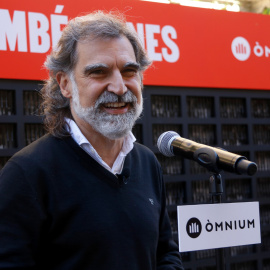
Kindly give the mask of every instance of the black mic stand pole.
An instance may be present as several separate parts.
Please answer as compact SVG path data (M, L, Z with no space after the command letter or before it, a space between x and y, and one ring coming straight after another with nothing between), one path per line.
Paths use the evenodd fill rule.
M223 192L222 179L221 175L217 173L214 173L209 179L210 189L211 201L213 204L222 202L222 196ZM225 265L224 250L223 248L220 248L216 249L216 262L217 270L225 270Z
M222 201L223 187L222 182L222 178L220 174L219 173L220 171L217 166L218 159L218 155L217 154L213 149L205 148L201 148L194 152L194 157L193 155L194 160L198 162L201 165L206 168L211 172L214 174L210 176L209 181L209 190L211 197L211 202L214 204L223 202ZM225 265L224 250L223 248L220 248L216 249L216 264L217 270L225 270Z

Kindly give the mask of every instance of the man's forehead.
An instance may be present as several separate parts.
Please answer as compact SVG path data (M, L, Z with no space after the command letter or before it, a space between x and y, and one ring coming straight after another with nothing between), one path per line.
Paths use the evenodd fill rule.
M96 43L103 44L101 43L108 44L118 40L124 40L130 44L133 49L133 50L135 54L134 48L131 42L125 35L113 36L114 37L106 36L108 37L90 35L80 38L77 42L77 46L80 44L94 44Z
M126 37L122 36L118 38L103 39L99 38L97 39L89 38L78 41L76 50L77 56L77 60L84 63L88 62L92 65L102 65L102 64L106 65L107 61L112 61L116 59L120 62L121 60L121 65L132 65L135 67L140 65L137 62L135 53L132 45Z

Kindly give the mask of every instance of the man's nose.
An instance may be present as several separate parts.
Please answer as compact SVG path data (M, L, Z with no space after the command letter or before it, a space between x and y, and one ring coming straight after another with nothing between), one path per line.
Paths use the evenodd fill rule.
M123 79L122 75L120 71L114 71L110 79L110 81L107 87L107 90L110 92L112 92L118 95L118 96L122 96L123 94L127 92L127 88Z

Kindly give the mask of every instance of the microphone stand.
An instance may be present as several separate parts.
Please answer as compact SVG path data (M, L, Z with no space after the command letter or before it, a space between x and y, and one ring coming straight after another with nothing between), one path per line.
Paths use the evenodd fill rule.
M222 182L222 178L220 174L219 175L220 170L217 166L218 159L218 155L217 154L213 149L207 148L200 148L194 152L193 158L196 161L201 165L213 173L210 177L209 180L209 192L211 196L211 202L214 204L223 202L222 201L223 187ZM216 249L216 264L217 270L225 270L225 263L224 250L223 248L220 248Z
M222 178L220 174L216 173L214 173L209 179L210 189L211 201L213 204L217 203L221 203L222 194L223 194ZM225 265L224 250L223 248L220 248L216 249L216 262L217 270L225 270Z

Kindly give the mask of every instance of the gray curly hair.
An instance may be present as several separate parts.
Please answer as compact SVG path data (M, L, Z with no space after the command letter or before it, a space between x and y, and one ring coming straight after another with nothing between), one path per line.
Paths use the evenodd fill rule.
M135 31L129 28L127 25L123 14L112 12L106 13L102 11L97 11L84 16L73 18L67 25L63 31L56 48L53 49L51 53L47 58L44 64L49 71L50 75L48 79L41 90L41 94L43 99L41 110L44 117L44 124L47 131L51 134L59 138L70 135L65 128L65 117L73 118L72 117L69 104L69 99L64 97L61 92L56 78L56 74L61 71L70 74L73 70L78 58L76 48L78 41L86 40L90 38L97 38L108 39L117 38L124 36L129 40L134 50L137 63L140 65L140 75L142 80L143 72L151 63L146 54Z

